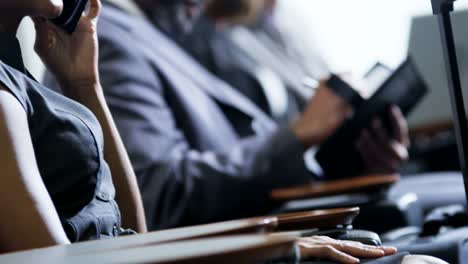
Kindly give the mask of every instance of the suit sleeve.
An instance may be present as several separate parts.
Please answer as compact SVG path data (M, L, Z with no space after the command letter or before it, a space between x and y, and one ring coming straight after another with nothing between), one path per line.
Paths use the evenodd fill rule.
M265 213L275 206L268 198L269 192L275 188L309 183L313 176L306 170L303 160L303 147L288 128L284 128L264 137L253 137L244 139L227 153L201 152L191 148L182 131L178 129L172 113L165 100L165 83L155 68L134 50L128 48L121 42L108 38L100 37L100 72L106 98L133 164L143 196L148 222L151 229L158 229L241 217Z

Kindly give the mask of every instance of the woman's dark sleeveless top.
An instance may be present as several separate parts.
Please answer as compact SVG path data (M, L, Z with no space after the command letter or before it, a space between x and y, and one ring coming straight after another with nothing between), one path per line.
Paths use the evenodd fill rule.
M73 242L116 236L120 230L120 215L119 210L114 200L115 192L112 181L110 170L103 157L103 136L101 128L95 116L85 107L41 85L30 77L25 68L21 56L21 52L16 37L8 34L0 34L0 83L15 96L26 111L33 145L38 167L43 180L58 213L68 237Z

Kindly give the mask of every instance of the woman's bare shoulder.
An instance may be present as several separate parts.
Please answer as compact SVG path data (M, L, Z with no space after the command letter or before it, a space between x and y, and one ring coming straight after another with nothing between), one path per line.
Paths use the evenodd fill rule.
M14 135L22 135L27 132L29 132L29 128L27 114L25 109L17 98L13 95L11 91L7 89L4 85L0 83L0 132L6 136L2 138L10 138ZM7 135L4 134L7 133Z
M17 112L17 114L26 114L26 112L19 101L12 93L9 89L7 89L4 85L0 83L0 113L4 113L2 114Z

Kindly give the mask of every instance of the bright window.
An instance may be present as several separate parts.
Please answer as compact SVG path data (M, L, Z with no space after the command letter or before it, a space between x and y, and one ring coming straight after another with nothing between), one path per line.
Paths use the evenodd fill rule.
M298 27L309 39L313 39L320 47L332 70L337 71L351 71L357 74L362 74L378 60L392 66L396 66L404 59L407 54L408 41L411 22L411 18L418 15L431 14L431 0L319 0L283 0L279 2L285 18L291 21L293 17L299 17L303 19L304 26ZM468 1L456 1L456 9L468 8Z

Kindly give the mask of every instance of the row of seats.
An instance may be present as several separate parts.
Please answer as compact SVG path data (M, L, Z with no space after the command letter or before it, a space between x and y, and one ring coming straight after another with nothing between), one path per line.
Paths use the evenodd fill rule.
M408 158L409 136L405 118L397 106L390 107L386 118L377 117L353 145L359 155L360 169L352 170L337 158L335 174L320 170L313 153L352 113L351 107L320 80L304 89L303 80L312 83L321 77L300 63L301 55L287 46L291 41L273 24L270 15L275 11L276 1L135 1L103 0L102 7L99 0L80 1L62 6L54 1L38 0L34 3L0 4L0 9L13 15L0 19L0 131L3 148L0 161L5 169L4 190L0 202L9 213L1 218L0 253L78 242L84 242L0 256L0 263L24 263L32 259L40 263L215 263L302 262L301 257L308 257L317 263L323 260L357 264L360 258L373 258L370 263L444 263L436 258L410 255L404 251L434 256L460 264L465 232L451 221L464 214L464 206L439 209L425 220L427 213L437 207L464 201L464 195L451 197L442 202L435 196L434 182L460 187L459 173L433 174L429 176L399 176L398 172ZM42 85L36 81L24 65L20 46L13 33L24 15L33 16L37 34L36 50L49 68ZM88 6L76 26L66 15L80 14L87 1ZM384 130L383 119L390 120L391 132ZM44 18L62 14L52 22ZM394 254L396 244L402 253Z

